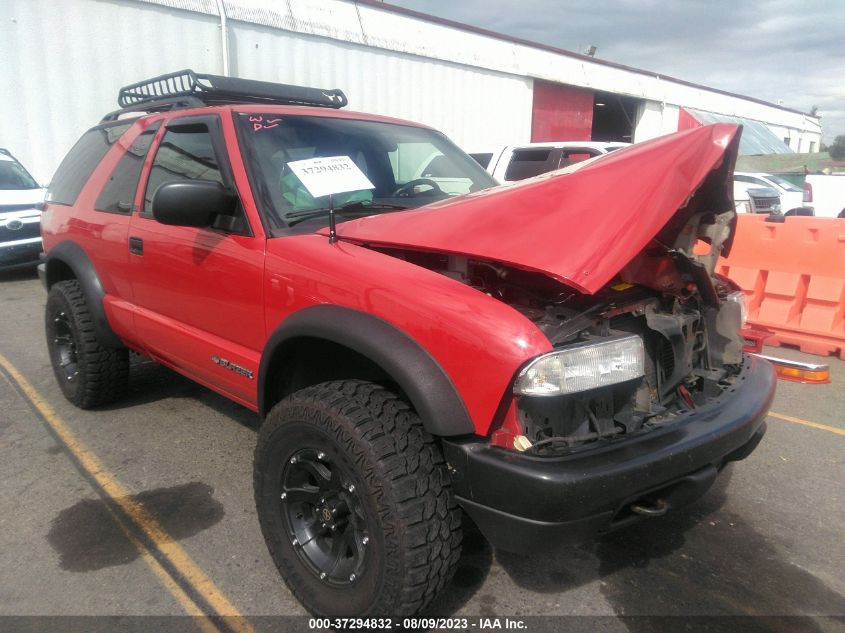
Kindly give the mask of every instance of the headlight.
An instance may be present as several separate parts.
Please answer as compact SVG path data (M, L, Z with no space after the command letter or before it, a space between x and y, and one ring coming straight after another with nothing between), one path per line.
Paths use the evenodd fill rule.
M529 363L519 374L514 385L514 393L519 395L542 396L553 396L575 393L610 385L644 376L644 349L642 339L634 334L593 342L580 343L539 356Z
M742 291L735 291L726 296L725 300L736 304L739 306L740 314L740 328L745 325L747 318L747 305L744 292Z

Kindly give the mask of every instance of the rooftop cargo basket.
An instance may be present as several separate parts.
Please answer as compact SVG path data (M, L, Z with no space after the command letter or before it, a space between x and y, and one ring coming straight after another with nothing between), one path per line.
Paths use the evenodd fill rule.
M123 112L142 111L157 111L190 107L238 103L259 103L279 105L298 105L337 108L343 108L349 101L340 89L329 90L206 74L200 74L188 69L152 78L122 87L119 92L118 103L122 109L106 115L103 120L116 120Z

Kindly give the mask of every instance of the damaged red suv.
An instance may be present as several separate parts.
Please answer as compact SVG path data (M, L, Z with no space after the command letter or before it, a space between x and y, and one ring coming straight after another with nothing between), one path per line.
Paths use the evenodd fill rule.
M716 258L729 250L735 222L731 177L741 130L721 123L664 137L503 188L443 135L422 125L344 110L344 93L182 72L123 87L119 109L83 135L54 176L42 222L46 258L39 269L47 290L46 332L53 369L66 398L84 409L116 400L127 387L130 350L153 359L251 409L262 417L253 466L257 513L271 556L294 593L312 614L353 616L413 614L445 586L460 555L462 515L469 515L496 548L519 552L544 551L676 509L703 494L728 462L746 458L762 438L775 383L771 366L742 352L743 297L734 283L714 273ZM290 163L340 155L353 161L374 186L321 198L302 184Z

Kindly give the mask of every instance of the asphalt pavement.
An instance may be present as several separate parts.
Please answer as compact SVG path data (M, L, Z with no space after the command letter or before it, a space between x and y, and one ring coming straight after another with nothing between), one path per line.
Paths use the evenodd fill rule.
M133 621L174 623L174 630L262 631L294 624L307 631L305 612L285 587L267 553L256 518L252 494L252 457L258 421L255 414L149 361L133 359L130 396L118 404L83 412L64 400L55 382L46 352L43 330L44 292L33 272L0 273L0 353L7 363L0 376L0 630L50 625L55 630L104 630ZM678 630L845 631L845 362L830 357L832 383L823 386L780 382L764 440L749 458L728 468L706 496L689 508L551 555L527 558L492 550L478 532L470 528L455 579L424 615L471 619L470 630L496 625L490 618L515 618L531 630L673 631ZM767 349L773 354L819 361L794 350ZM233 615L232 619L176 618L187 615Z

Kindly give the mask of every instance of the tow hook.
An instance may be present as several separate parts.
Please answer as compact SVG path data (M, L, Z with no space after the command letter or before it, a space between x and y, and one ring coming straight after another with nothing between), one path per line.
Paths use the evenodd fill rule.
M658 517L666 514L670 507L668 502L663 499L659 499L650 505L643 502L632 503L630 507L631 511L637 514L648 517Z
M679 394L684 401L691 409L695 409L696 405L688 389L683 385L679 385L677 390Z

